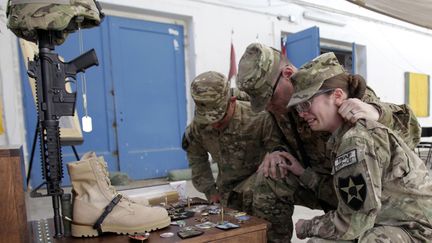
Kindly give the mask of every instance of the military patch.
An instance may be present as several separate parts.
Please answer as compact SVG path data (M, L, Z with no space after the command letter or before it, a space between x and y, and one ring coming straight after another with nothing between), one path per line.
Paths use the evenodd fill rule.
M337 157L336 158L334 162L334 172L336 172L342 169L343 168L356 163L358 162L357 154L357 150L355 149L353 149Z
M362 174L356 176L349 176L345 178L338 178L338 183L339 193L344 203L348 205L352 210L358 211L363 205L366 198L367 191L367 187L364 179Z

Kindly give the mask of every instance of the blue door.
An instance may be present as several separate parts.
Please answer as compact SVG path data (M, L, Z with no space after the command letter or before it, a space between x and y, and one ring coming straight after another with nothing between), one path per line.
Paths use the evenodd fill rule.
M99 61L99 66L90 68L86 73L88 105L89 114L93 120L93 132L83 134L84 143L76 147L80 156L87 151L94 151L106 159L110 171L125 171L134 179L144 179L165 176L168 170L187 167L186 157L181 148L181 135L186 124L186 107L185 88L183 30L181 26L121 18L108 16L99 28L94 28L83 31L84 51L95 48ZM21 74L23 82L24 100L28 150L31 150L36 122L36 110L22 59ZM68 61L79 55L78 33L70 34L63 45L56 47L56 51ZM42 182L40 167L39 142L38 140L31 177L33 188ZM80 119L84 114L82 106L82 84L78 78L77 87L77 109ZM68 162L76 160L70 146L62 147L64 165ZM66 169L63 185L70 185Z
M186 109L184 61L183 29L181 26L111 17L108 21L110 28L110 45L113 69L113 84L115 88L115 104L118 139L118 148L121 171L125 172L134 179L141 178L150 178L166 176L168 170L176 168L187 168L187 162L180 142L186 123Z
M288 34L285 46L288 59L297 67L301 66L307 62L320 55L320 43L319 28L315 26L310 28L293 34Z
M314 58L325 52L331 51L335 52L336 55L342 65L346 64L344 59L346 55L350 55L352 60L351 66L345 66L346 70L351 73L356 74L357 73L356 64L356 44L352 43L352 48L351 53L344 51L330 49L326 49L322 50L320 45L320 41L319 28L315 26L304 30L288 35L285 42L286 54L289 60L298 68L300 67ZM342 53L344 55L337 55Z

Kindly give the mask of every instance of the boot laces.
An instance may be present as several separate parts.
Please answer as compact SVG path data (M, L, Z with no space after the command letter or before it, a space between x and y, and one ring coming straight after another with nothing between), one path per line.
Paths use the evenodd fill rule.
M102 173L103 173L107 188L109 190L116 196L119 194L113 185L112 185L110 180L109 177L108 167L106 162L99 162L98 164L100 165L99 168ZM121 200L126 200L129 204L135 204L136 202L128 197L122 194L122 196Z

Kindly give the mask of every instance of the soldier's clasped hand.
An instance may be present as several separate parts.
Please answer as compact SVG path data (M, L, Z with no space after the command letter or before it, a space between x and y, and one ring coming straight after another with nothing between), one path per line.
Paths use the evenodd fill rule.
M282 152L276 151L271 153L267 153L265 157L258 170L259 171L263 173L265 177L277 178L279 177L283 178L287 175L288 171L283 165L285 164L285 158L279 154L284 153L286 152Z
M301 176L304 172L305 170L303 167L294 156L286 152L280 152L280 156L284 157L284 160L287 162L280 165L278 166L285 169L289 171L293 174L297 176Z

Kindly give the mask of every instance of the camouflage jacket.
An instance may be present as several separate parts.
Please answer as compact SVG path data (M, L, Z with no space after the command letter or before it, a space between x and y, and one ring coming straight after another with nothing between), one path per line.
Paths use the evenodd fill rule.
M331 211L324 215L316 217L305 222L301 234L308 237L316 237L339 240L354 240L367 230L377 225L385 225L402 227L412 236L423 242L430 241L432 237L432 179L423 161L405 144L401 138L388 128L377 122L361 120L353 126L345 124L336 131L328 141L329 154L333 165L334 178L333 183L339 203L337 210Z
M234 115L226 128L222 131L214 129L210 126L201 126L193 122L187 127L183 140L183 148L186 150L190 168L192 169L192 180L193 184L198 191L205 193L207 197L218 192L225 196L237 185L250 176L255 173L263 158L267 151L280 144L280 134L274 121L268 112L255 113L251 110L249 102L237 101ZM210 154L213 161L217 163L219 171L216 183L212 174L208 154Z
M277 122L284 135L285 142L291 151L296 151L296 155L306 168L305 173L299 178L303 185L315 192L316 197L334 206L338 205L332 186L332 178L331 174L332 164L326 153L326 144L331 134L328 132L322 132L312 131L306 121L299 117L297 112L293 111L282 117L276 117ZM420 126L412 111L404 105L399 106L393 104L380 102L373 91L368 88L362 100L363 101L373 105L380 111L380 115L379 122L387 126L397 132L413 150L420 140ZM302 147L307 158L303 158L300 147ZM296 139L296 132L297 130L298 139ZM302 146L298 146L301 141ZM289 116L293 117L290 120Z

